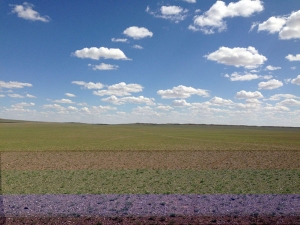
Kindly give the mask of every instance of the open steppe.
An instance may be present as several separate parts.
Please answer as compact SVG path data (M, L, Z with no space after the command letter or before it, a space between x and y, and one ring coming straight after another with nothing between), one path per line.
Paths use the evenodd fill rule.
M8 196L26 194L51 194L55 195L64 194L93 194L97 195L110 194L118 194L122 195L131 194L142 195L157 194L179 194L184 196L188 194L204 195L208 194L265 195L300 195L300 128L272 127L223 126L211 125L182 125L170 124L166 125L146 124L100 125L69 123L47 123L0 120L0 139L2 196ZM221 218L233 221L238 219L229 215L216 215L214 220L211 215L198 217L194 214L168 218L160 221L158 216L154 218L146 217L138 218L131 214L135 219L122 216L121 220L116 214L117 219L99 217L99 221L104 224L114 223L127 224L129 220L135 224L147 222L162 224L167 224L171 221L180 221L185 225L183 217L188 221L221 221ZM262 220L272 215L243 215L246 224L257 222L259 217ZM277 214L266 221L288 221L291 215ZM7 220L11 224L19 219L15 218ZM300 210L297 215L293 215L299 222ZM92 225L95 217L87 219ZM79 217L82 221L87 218ZM23 221L32 219L28 218Z

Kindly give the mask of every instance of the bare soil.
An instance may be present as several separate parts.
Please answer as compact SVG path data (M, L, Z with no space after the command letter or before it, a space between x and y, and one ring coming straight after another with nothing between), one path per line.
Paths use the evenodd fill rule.
M133 216L125 217L11 217L5 218L5 224L10 225L16 225L21 224L26 225L39 224L66 225L82 225L86 224L91 225L104 225L115 224L122 225L133 224L137 225L146 224L159 225L192 224L199 224L197 225L206 224L230 224L251 225L258 224L256 225L279 224L285 225L290 224L300 224L300 216L258 216L254 215L244 216L232 216L228 215L224 216L180 216L172 215L167 217L159 216L137 217Z
M64 151L59 152L55 151L39 152L5 152L1 153L1 170L56 170L58 169L67 170L98 169L190 169L196 169L198 170L213 169L300 169L300 151L247 151L242 151L78 151L74 152Z

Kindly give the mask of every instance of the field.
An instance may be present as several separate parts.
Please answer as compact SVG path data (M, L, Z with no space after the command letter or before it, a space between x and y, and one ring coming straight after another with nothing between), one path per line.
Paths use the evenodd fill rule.
M278 128L227 126L188 125L147 125L143 124L123 125L103 125L40 123L22 123L0 123L0 141L2 180L2 194L58 193L205 193L297 193L300 182L300 128Z
M0 120L0 142L2 195L21 194L300 194L300 128L270 127L220 126L210 125L178 125L172 124L166 125L144 124L116 125L94 125L70 123L44 123Z

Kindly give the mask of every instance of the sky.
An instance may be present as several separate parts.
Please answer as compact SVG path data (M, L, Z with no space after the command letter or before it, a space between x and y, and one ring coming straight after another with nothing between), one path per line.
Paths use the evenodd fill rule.
M231 0L227 1L205 0L111 0L67 1L31 0L27 2L16 0L0 1L0 118L56 122L104 123L112 124L129 123L185 123L272 126L300 126L300 0Z

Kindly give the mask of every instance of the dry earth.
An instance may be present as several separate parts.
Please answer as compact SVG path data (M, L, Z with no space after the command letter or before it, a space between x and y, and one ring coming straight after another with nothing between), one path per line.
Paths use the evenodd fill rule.
M300 169L300 151L246 151L241 151L78 151L74 152L64 151L59 152L55 151L39 152L1 152L1 170L49 170L53 169L70 170L95 169L186 169L194 169L198 170L213 169Z

